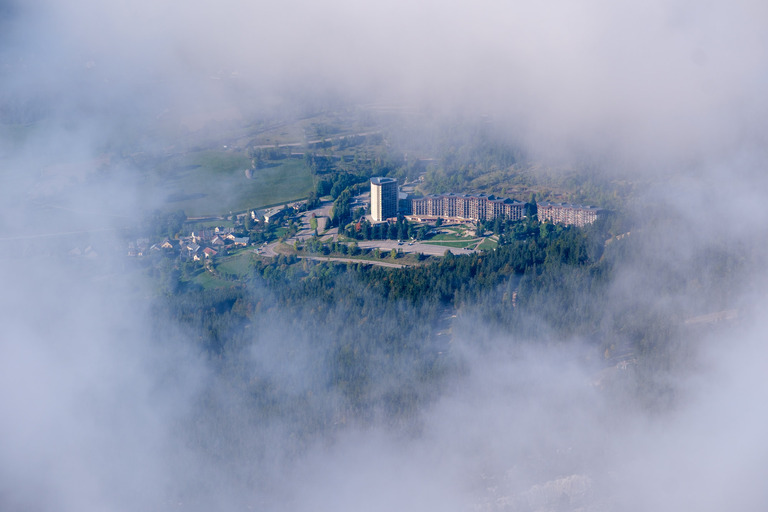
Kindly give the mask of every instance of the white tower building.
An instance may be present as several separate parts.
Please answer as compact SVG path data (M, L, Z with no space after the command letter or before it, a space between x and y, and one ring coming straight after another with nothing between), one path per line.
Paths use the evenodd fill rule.
M384 177L373 177L371 180L371 211L372 217L375 222L380 222L392 217L396 217L398 210L398 184L396 179Z

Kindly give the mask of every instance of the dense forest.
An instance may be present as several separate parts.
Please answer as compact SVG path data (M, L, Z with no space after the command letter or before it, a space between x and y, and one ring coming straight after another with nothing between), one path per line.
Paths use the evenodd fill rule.
M531 347L579 347L577 357L597 374L619 365L627 371L614 374L614 380L597 379L607 394L620 388L622 397L633 397L634 406L655 410L671 406L677 395L668 378L690 361L690 343L705 325L691 320L734 307L732 291L751 264L744 256L755 250L721 241L696 242L697 253L685 252L686 222L658 206L634 203L640 184L605 179L598 173L545 172L533 169L520 152L494 142L482 126L468 139L440 135L441 144L433 148L442 159L423 161L394 152L335 154L328 148L318 148L303 155L314 181L306 209L331 199L330 224L339 228L339 240L324 242L318 234L293 246L292 254L269 258L251 255L246 272L214 271L220 281L208 288L192 276L207 271L202 264L175 261L158 253L140 263L156 285L153 306L156 333L162 334L168 325L180 326L188 343L206 358L218 376L212 381L239 405L235 412L219 399L203 400L196 412L203 419L246 415L246 423L261 426L280 423L288 450L301 450L306 441L334 433L347 424L387 424L400 428L418 428L419 415L467 373L466 351L521 351ZM357 257L361 251L355 240L421 240L433 236L433 226L401 218L387 223L370 223L356 196L368 188L369 178L382 174L415 183L417 192L482 191L511 195L526 189L526 218L520 222L502 218L476 223L476 233L494 233L496 248L470 253L446 250L445 257L413 258L405 268L385 268L365 263L318 262L298 256L317 254ZM611 210L586 228L537 222L536 200L597 201ZM185 220L181 211L149 214L143 226L146 236L174 236ZM278 225L256 226L246 215L241 234L258 244L277 238ZM252 153L254 168L291 156L288 149L264 148ZM364 136L342 139L345 151L364 145ZM297 231L295 218L279 228L286 238ZM198 434L209 441L211 432Z
M680 340L685 318L729 305L727 296L721 296L721 304L703 303L660 307L647 297L704 287L707 296L742 270L743 263L725 248L715 246L688 262L695 271L682 274L660 257L642 281L649 289L641 293L616 286L628 266L649 265L647 256L639 253L652 239L652 233L642 230L621 236L610 235L611 218L584 228L558 226L531 220L508 224L505 243L495 250L462 256L451 254L427 264L399 269L381 268L362 263L335 264L281 256L273 260L253 258L249 279L224 288L205 289L179 281L179 273L161 279L155 309L157 319L175 318L190 331L188 336L260 416L278 418L292 425L297 443L311 433L327 432L344 423L382 420L397 424L411 424L419 410L439 395L447 377L462 372L462 358L455 344L512 348L529 344L546 346L577 341L587 346L596 370L621 358L633 361L635 387L654 407L671 392L653 380L660 366L672 372L680 346L672 346L670 340Z

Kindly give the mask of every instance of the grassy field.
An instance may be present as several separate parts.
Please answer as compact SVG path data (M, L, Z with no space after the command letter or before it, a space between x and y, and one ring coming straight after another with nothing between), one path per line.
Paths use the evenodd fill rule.
M303 119L291 122L279 123L271 127L265 126L260 129L258 134L253 137L252 143L256 145L267 146L295 143L323 139L327 139L338 143L338 138L352 134L376 130L378 127L369 120L362 118L359 112L349 112L339 111L337 112L322 112Z
M169 208L184 210L189 217L212 215L261 207L305 197L313 185L310 172L302 159L286 159L270 163L263 168L254 171L252 179L246 178L245 169L250 168L250 161L244 154L213 151L206 151L189 154L165 164L167 168L157 184L165 193L166 202Z
M458 241L467 240L463 237L450 234L441 233L431 237L426 240L429 241Z
M463 239L465 240L441 240L435 241L433 240L421 242L422 243L429 245L443 246L453 248L457 248L474 247L474 245L478 243L479 239L473 239L469 240Z
M190 280L191 282L199 285L206 289L211 289L225 287L232 285L232 282L221 279L215 276L206 270L202 270Z
M215 220L202 221L198 222L198 221L188 223L188 227L189 227L191 231L197 230L208 229L212 229L217 227L234 228L234 224L232 221L217 219Z
M455 234L443 233L439 233L428 239L428 242L435 241L467 241L469 237L461 236Z
M498 247L498 243L494 240L490 238L486 238L480 244L477 248L481 250L492 250Z
M219 272L233 274L240 276L246 275L250 269L250 263L254 254L251 249L243 249L243 250L235 254L219 260L216 266L216 268Z

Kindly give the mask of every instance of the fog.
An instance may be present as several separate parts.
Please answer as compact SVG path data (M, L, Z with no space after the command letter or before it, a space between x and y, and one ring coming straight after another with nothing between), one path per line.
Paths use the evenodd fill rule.
M192 123L192 118L247 115L251 109L285 102L285 93L310 98L329 95L355 101L406 101L442 112L461 110L497 115L541 152L596 152L603 159L609 156L623 163L640 159L639 169L707 162L764 142L766 63L765 6L758 2L710 3L672 2L548 2L544 4L485 2L470 4L351 2L339 1L317 5L299 1L273 4L236 2L126 2L105 4L85 1L70 3L40 0L6 7L11 14L4 59L4 90L36 99L82 124L102 120L111 131L164 115L179 123Z
M0 508L7 510L615 510L763 510L768 506L765 383L768 354L765 345L765 158L768 76L768 8L764 2L604 2L371 2L115 1L0 0L0 267L2 327L0 355ZM499 139L524 148L531 159L558 165L579 162L612 176L652 183L629 209L640 219L648 205L666 213L664 220L643 228L643 242L619 271L609 293L616 310L605 311L604 323L624 309L671 310L683 321L709 313L736 310L736 319L673 332L670 346L686 355L661 365L649 380L664 400L642 400L630 377L600 361L586 339L517 340L482 323L470 310L456 320L452 350L461 370L409 424L393 426L377 416L368 423L336 415L342 397L321 388L324 377L313 337L330 336L297 328L291 311L280 312L258 335L242 371L264 379L298 404L335 428L300 442L290 415L267 421L222 374L221 368L193 346L190 328L161 315L150 279L133 271L113 249L123 243L118 230L135 224L166 197L146 188L147 173L130 155L192 145L225 126L242 126L256 119L290 118L348 103L404 106L438 123L489 116ZM744 248L744 270L728 289L714 288L709 275L695 275L697 256L721 247ZM408 365L378 376L382 389L408 377ZM691 285L659 294L670 274ZM268 302L269 290L257 288L250 292Z

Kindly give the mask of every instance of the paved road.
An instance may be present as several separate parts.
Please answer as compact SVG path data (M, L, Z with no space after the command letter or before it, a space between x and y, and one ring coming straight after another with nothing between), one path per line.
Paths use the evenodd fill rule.
M383 252L388 252L393 249L400 250L404 253L419 253L432 256L444 256L445 252L450 249L453 254L469 254L477 251L474 249L463 249L438 245L427 244L416 242L410 245L404 241L400 246L397 241L389 240L374 240L372 241L358 241L358 246L362 249L371 249L378 248ZM268 257L275 257L279 254L273 249L277 246L278 242L274 242L263 247L260 255ZM297 235L302 241L311 236L311 231L307 230L303 230ZM295 237L293 237L284 242L289 245L293 244ZM335 233L327 235L330 239L335 238Z
M333 202L328 201L324 202L316 209L304 212L301 216L301 226L298 232L293 236L283 242L288 245L293 245L296 240L303 241L313 236L314 232L310 227L310 219L313 213L317 217L329 217ZM274 248L281 242L273 242L261 248L261 255L267 257L277 257L278 255ZM337 228L333 228L325 232L322 238L328 241L327 238L330 234L331 241L336 238Z
M277 257L278 253L274 249L278 244L280 242L274 242L267 245L260 246L261 250L259 253L261 256L270 257Z
M359 241L358 246L365 249L378 248L384 251L391 251L392 249L401 250L405 253L421 253L426 255L439 256L443 256L449 248L453 254L468 254L476 251L473 249L464 249L452 247L414 242L411 246L409 242L404 242L399 246L397 241L389 240L374 240L372 241Z
M299 258L320 261L344 263L355 263L368 264L393 268L402 268L407 265L393 263L382 261L367 260L359 259L346 258L311 256L299 256Z
M469 254L477 251L474 249L464 249L439 245L428 244L416 242L404 242L399 245L397 241L391 240L374 240L370 241L358 241L358 246L362 249L371 249L378 248L383 252L388 252L393 249L400 250L404 253L419 253L432 256L444 256L445 252L450 249L453 254ZM262 248L261 255L268 257L275 257L279 255L274 249L278 244L278 242L274 242ZM296 236L288 239L285 243L289 245L293 244L297 237L301 240L305 240L313 235L309 229L302 229ZM332 241L336 236L335 228L322 237L326 241Z

